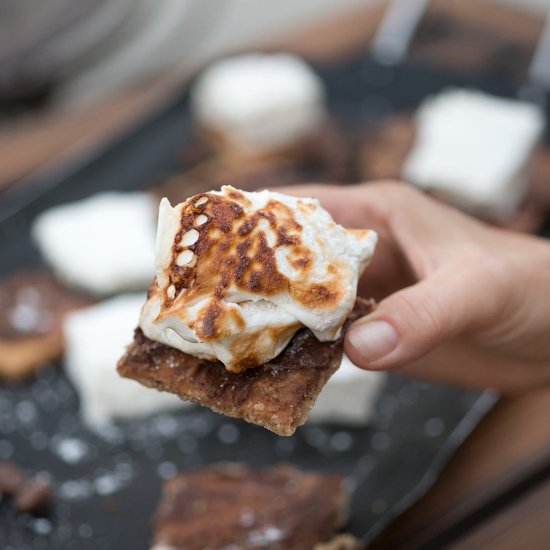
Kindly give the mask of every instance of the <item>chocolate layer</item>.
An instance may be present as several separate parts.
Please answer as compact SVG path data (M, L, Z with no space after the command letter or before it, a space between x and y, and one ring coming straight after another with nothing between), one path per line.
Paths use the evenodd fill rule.
M166 482L163 495L154 522L155 531L153 548L167 547L182 550L237 548L244 550L260 548L287 550L313 549L317 543L331 539L335 531L346 519L347 496L341 476L335 474L302 472L290 465L284 464L265 470L250 469L244 465L232 464L219 464L196 471L179 474Z
M122 376L136 380L146 386L173 393L186 400L194 401L222 414L243 419L266 428L280 435L292 435L296 429L306 421L308 414L323 386L340 365L342 354L342 337L333 342L319 342L309 330L305 329L298 332L280 355L268 363L237 374L228 372L220 362L211 362L199 359L145 337L141 330L137 329L132 343L118 365L118 371ZM375 306L372 301L358 299L348 322L367 314Z

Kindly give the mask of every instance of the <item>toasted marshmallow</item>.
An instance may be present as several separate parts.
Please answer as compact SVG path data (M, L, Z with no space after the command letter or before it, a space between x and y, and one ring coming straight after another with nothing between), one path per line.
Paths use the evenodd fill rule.
M232 138L252 149L264 150L277 149L291 145L313 132L326 117L323 83L308 65L298 57L285 54L249 54L220 61L205 71L194 87L192 93L192 107L195 116L201 126L214 131L219 135Z
M104 295L127 290L146 289L150 282L154 261L156 212L153 200L147 193L121 193L110 192L97 194L84 200L52 208L39 215L32 226L32 235L46 261L66 283L99 295Z
M63 331L66 344L65 365L69 376L79 394L81 414L88 427L98 430L116 418L129 418L143 416L163 410L181 407L187 403L173 395L150 390L134 381L123 378L116 372L116 364L129 342L127 337L135 327L144 298L143 293L119 296L68 315L64 321Z
M526 193L527 187L526 167L530 156L540 140L544 126L544 117L540 108L527 102L494 97L477 91L453 89L427 99L421 106L416 115L417 139L403 167L403 177L420 188L434 190L450 202L472 214L495 220L504 220L511 217L518 209Z
M309 415L308 421L315 423L360 426L368 425L372 417L377 399L386 379L385 373L365 370L357 368L344 354L340 367L331 377L319 395Z
M156 255L156 278L142 312L140 325L146 336L195 356L211 360L218 359L231 371L238 372L267 362L281 352L298 329L307 326L321 342L336 339L355 302L358 278L372 257L378 237L373 230L347 230L336 224L316 199L292 197L267 191L250 194L225 185L220 191L197 195L174 207L164 198L160 205Z

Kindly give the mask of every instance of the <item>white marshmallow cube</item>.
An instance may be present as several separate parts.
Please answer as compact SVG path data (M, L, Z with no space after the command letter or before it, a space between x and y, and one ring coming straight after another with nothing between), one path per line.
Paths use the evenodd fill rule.
M518 209L527 191L526 165L540 139L544 128L544 116L540 108L527 102L499 98L474 90L449 89L425 100L416 113L416 141L404 165L403 178L424 190L433 190L450 202L469 213L497 221L509 219Z
M243 143L252 149L265 150L276 149L293 144L314 131L326 116L323 82L301 58L286 54L249 54L223 60L211 66L199 78L192 91L192 106L195 117L202 126L214 129Z
M65 364L69 377L76 388L80 398L81 413L84 421L91 429L99 430L116 418L130 418L143 416L164 410L181 407L187 404L174 395L147 388L135 381L121 377L116 370L117 362L122 356L131 340L145 296L140 293L115 297L98 304L73 312L65 317L63 328L66 345Z
M309 415L309 421L315 423L334 424L354 426L363 426L368 425L372 416L377 398L384 384L386 377L385 373L363 370L357 367L344 354L340 367L331 377L321 392Z
M94 195L84 200L51 208L38 216L32 226L33 238L45 260L53 269L57 275L67 283L98 295L106 295L121 291L144 289L150 284L154 274L154 263L156 224L156 206L152 197L145 193L127 193L107 192Z

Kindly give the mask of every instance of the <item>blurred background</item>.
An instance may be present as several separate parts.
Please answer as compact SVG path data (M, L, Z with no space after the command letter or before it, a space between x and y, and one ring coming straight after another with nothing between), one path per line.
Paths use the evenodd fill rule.
M86 0L76 3L69 0L45 0L37 5L31 0L5 0L0 7L0 188L4 189L50 161L62 152L79 151L119 131L182 85L197 69L213 58L252 48L283 48L301 53L313 60L341 58L368 47L370 39L377 31L389 2L382 0L305 0L299 3L283 0L269 7L250 0L205 1L191 0ZM413 10L424 9L409 55L466 71L491 71L517 80L524 78L541 34L548 6L545 0L435 0L431 2L412 2ZM416 28L414 12L410 24Z
M0 544L4 548L124 548L146 548L152 535L150 523L164 480L175 472L229 459L263 466L287 459L303 468L340 471L354 489L350 530L374 548L546 548L550 530L550 425L545 420L550 404L548 388L501 397L493 392L414 380L397 374L365 376L351 365L341 379L333 378L328 406L294 436L283 440L261 429L158 395L117 376L114 366L131 338L152 275L157 205L162 195L176 202L227 183L250 190L307 181L344 184L399 177L491 224L546 237L550 235L550 144L548 124L550 79L550 0L280 0L268 3L246 0L0 0L0 416L0 460L16 461L30 476L44 468L52 474L56 507L45 524L0 502Z

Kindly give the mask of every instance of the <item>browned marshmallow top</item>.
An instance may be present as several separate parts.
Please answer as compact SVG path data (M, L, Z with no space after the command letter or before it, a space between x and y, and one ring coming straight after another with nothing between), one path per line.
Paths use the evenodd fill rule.
M300 327L307 326L320 340L335 339L354 302L358 276L372 255L377 235L369 230L346 230L335 223L327 212L314 199L300 199L270 192L246 193L225 185L221 191L198 195L173 208L165 199L161 202L157 240L156 279L139 323L147 336L199 357L221 360L229 370L239 371L265 362L277 355Z

